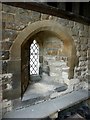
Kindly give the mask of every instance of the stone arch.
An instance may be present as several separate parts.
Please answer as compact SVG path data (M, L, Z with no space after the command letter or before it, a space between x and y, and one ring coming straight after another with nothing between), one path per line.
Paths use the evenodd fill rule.
M68 55L69 62L68 63L69 68L70 66L69 73L69 79L73 78L74 70L74 68L76 64L77 59L75 46L74 43L74 39L73 41L72 36L69 35L67 30L58 23L52 20L45 20L41 21L38 21L28 25L28 27L27 27L19 34L15 40L15 43L14 41L12 48L11 46L10 55L10 61L13 61L12 64L15 64L15 62L18 63L17 73L20 74L16 76L20 76L17 78L19 82L21 79L21 46L23 46L29 39L30 41L29 37L30 38L34 35L42 31L48 31L53 33L54 34L63 41L64 45L63 52L64 50L64 53ZM12 67L12 71L15 71L15 69L16 68Z
M75 54L75 47L74 42L72 38L68 33L66 30L67 29L63 27L58 23L54 21L50 20L44 20L42 21L38 21L34 23L31 24L27 27L19 34L15 40L15 41L12 47L11 48L11 53L10 57L11 61L12 59L16 60L14 59L20 59L21 55L20 52L21 54L21 48L20 48L22 44L25 44L23 43L27 42L27 40L35 34L41 31L46 31L44 30L50 31L57 35L58 37L64 41L65 45L67 45L68 43L69 49L68 49L70 57L72 54L72 50Z

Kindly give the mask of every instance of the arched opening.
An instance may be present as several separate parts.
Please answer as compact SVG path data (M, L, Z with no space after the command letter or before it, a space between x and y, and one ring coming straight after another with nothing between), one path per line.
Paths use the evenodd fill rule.
M27 70L23 71L22 72L22 83L23 81L22 87L23 91L22 89L23 100L33 99L42 97L44 93L44 97L47 97L55 92L59 91L57 92L63 91L67 89L67 85L65 83L69 76L69 69L70 67L68 66L69 62L68 50L68 46L66 46L67 52L64 49L65 44L63 40L58 37L55 33L50 31L44 30L45 31L41 31L35 34L31 37L29 39L25 44L22 44L22 48L21 51L22 55L21 58L22 62L21 63L22 69L24 65L26 69ZM28 48L26 49L27 57L22 53L23 50L25 51L24 47ZM23 59L25 59L25 62L29 64L30 65L28 65L24 63L23 64ZM27 75L25 71L27 71L28 73ZM29 59L30 57L30 62L28 61ZM24 75L25 76L27 77L24 78ZM31 68L28 68L29 67Z
M39 75L39 45L38 45L36 40L33 40L33 42L30 46L30 75Z
M21 94L23 95L26 90L28 86L31 82L35 82L33 78L30 74L30 53L30 47L33 43L34 40L37 41L37 42L39 46L39 60L37 63L39 67L37 72L35 72L39 75L36 77L38 81L41 81L42 78L46 80L48 78L49 80L51 76L52 81L56 82L56 81L61 83L62 81L60 80L65 79L69 79L73 78L74 71L74 67L76 63L76 51L73 39L72 38L68 33L65 28L63 28L60 24L50 20L43 20L45 21L40 21L33 23L23 30L16 39L11 49L11 61L18 61L18 70L19 78L17 74L17 80L20 81L21 87ZM47 88L53 88L48 86ZM32 75L34 73L32 72L31 72ZM41 89L45 89L45 85L44 88ZM19 84L18 87L20 88ZM13 67L12 69L14 69Z

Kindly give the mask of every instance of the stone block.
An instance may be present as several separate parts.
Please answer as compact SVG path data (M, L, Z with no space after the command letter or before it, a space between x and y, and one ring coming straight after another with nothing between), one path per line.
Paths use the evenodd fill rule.
M9 100L13 99L17 99L21 97L21 89L20 85L16 87L16 88L4 91L3 92L3 99L11 99ZM13 93L13 94L12 95L12 93Z
M6 23L2 21L2 30L5 29L5 25Z
M90 71L90 60L88 60L88 68Z
M58 93L58 96L60 96L68 94L72 92L73 92L73 85L70 85L69 83L67 90L66 90L62 92Z
M80 23L76 22L75 21L74 27L78 29L79 30L83 31L84 29L84 25Z
M86 37L80 37L80 40L81 44L87 44L88 42L88 38Z
M82 66L86 66L85 61L80 61L79 64L80 68Z
M64 79L64 83L67 83L65 84L70 85L70 80L68 79Z
M90 82L90 74L88 74L87 73L86 78L88 81L89 84Z
M81 71L78 71L77 73L77 77L81 75Z
M74 26L74 22L70 20L69 23L70 28L73 28Z
M84 31L89 32L89 26L88 25L84 25Z
M7 13L6 12L2 12L2 22L7 22Z
M75 87L76 90L81 89L87 89L88 91L88 83L83 81L81 82L77 85Z
M57 18L51 15L49 15L48 19L51 20L57 20Z
M89 47L87 51L88 53L88 57L90 57L90 49Z
M10 100L6 102L8 103L7 104L8 106L12 106L12 101Z
M42 63L43 63L43 56L39 56L39 62Z
M29 15L29 21L33 22L38 21L40 20L41 14L41 13L35 11L31 11Z
M0 93L0 99L2 102L2 93ZM1 90L0 89L0 91L1 91ZM1 104L1 103L0 102L0 104ZM1 107L0 106L0 108L1 108Z
M2 41L0 41L0 51L3 51L2 50L2 43L1 45ZM2 53L3 52L1 52L1 53ZM1 56L0 55L0 57L1 57Z
M80 53L82 57L87 57L87 51L81 51Z
M3 61L2 64L2 71L3 75L5 73L7 73L7 61Z
M79 58L79 61L86 61L87 59L87 57L83 57L83 56Z
M2 51L0 51L0 60L2 60Z
M9 12L7 13L8 12L3 12L2 15L2 22L5 22L5 28L8 29L14 29L15 25L14 27L15 22L14 18L14 14L13 14ZM8 5L8 7L9 7L9 6ZM18 24L19 24L19 23L18 22Z
M6 108L7 106L7 101L9 100L6 99L4 100L3 100L2 104L2 108Z
M18 34L18 32L14 30L2 30L2 39L6 41L14 41Z
M2 74L2 60L0 60L0 74Z
M2 90L2 74L0 74L0 90Z
M55 120L57 117L58 119L58 112L56 112L52 114L49 116L50 119Z
M60 23L63 26L69 25L69 27L72 27L72 25L71 24L69 25L69 23L70 21L67 20L62 18L57 18L57 22ZM72 23L73 24L73 23ZM71 26L70 25L71 25Z
M81 50L84 51L86 50L87 52L87 44L82 45L81 43Z
M18 92L17 94L19 94L14 97L16 97L22 93L20 93L21 87L20 83L21 85L21 75L20 71L21 71L20 61L16 60L18 61L9 61L8 64L8 72L10 73L14 73L12 79L12 88L14 92L14 89L19 91ZM10 94L12 93L10 92L9 92ZM6 93L5 94L6 96ZM13 95L12 96L13 98ZM10 97L10 96L9 95L9 97Z
M0 3L0 11L2 11L2 3Z
M76 72L80 71L80 67L75 67Z
M20 8L18 9L17 9L16 13L14 19L15 17L15 23L19 23L19 24L23 23L25 25L29 23L30 21L30 16L28 11L24 9Z
M2 29L1 27L0 34L0 41L2 41Z
M90 56L87 56L87 59L90 63Z
M0 31L2 28L2 11L0 11Z
M80 51L81 50L77 51L77 56L80 57L81 56Z
M88 32L89 30L89 39L90 37L90 25L89 28Z
M79 32L77 28L71 28L72 37L73 36L78 36Z
M19 23L17 22L18 23L8 22L6 25L6 29L10 29L14 30L19 31L23 30L27 25L26 25L22 23L17 24Z
M7 14L7 22L12 22L13 24L14 20L14 15L12 14Z
M68 72L62 72L62 78L66 80L68 79Z
M80 51L81 50L81 46L82 45L78 44L76 46L77 51Z
M51 100L53 98L54 98L58 97L59 93L57 92L56 92L50 95Z
M70 85L78 84L80 82L79 79L71 79L70 81Z
M7 111L11 111L12 109L12 102L7 100L6 98L5 100L3 100L2 104L2 108L6 109L4 108L6 108Z
M88 47L90 50L90 37L88 37Z
M77 36L72 36L73 40L74 38L75 45L76 45L80 44L81 40L80 42L80 38L75 37Z
M82 73L82 71L86 71L87 67L86 69L86 66L81 66L80 68Z
M81 75L82 77L86 77L86 71L81 71Z
M49 15L49 20L52 20L57 21L58 17Z
M87 31L83 31L79 30L79 36L82 37L88 37L88 32Z
M7 5L3 4L2 6L2 10L7 13L14 13L14 15L17 9L17 7Z
M13 111L12 110L12 106L8 106L10 107L7 107L7 112Z
M7 85L5 83L4 85L3 83L2 88L3 91L7 89Z
M0 42L2 43L2 50L9 50L12 44L13 43L9 41Z
M6 29L18 30L15 28L18 26L13 22L7 22L5 26Z
M5 109L4 107L2 110L2 116L4 116L7 111L6 107Z
M49 15L41 13L41 15L40 19L43 20L48 20L49 19Z
M2 74L2 76L1 75L0 77L2 77L2 79L3 84L7 83L5 84L10 83L11 83L12 79L12 75L13 77L12 73L8 73L6 74Z
M90 69L88 69L88 73L90 76Z
M9 58L9 51L2 51L2 60L8 60Z

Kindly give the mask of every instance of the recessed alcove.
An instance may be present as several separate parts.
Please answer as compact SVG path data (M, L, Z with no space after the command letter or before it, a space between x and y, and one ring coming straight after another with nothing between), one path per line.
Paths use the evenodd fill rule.
M70 70L69 61L70 63L68 53L69 53L68 48L68 44L66 45L65 46L66 42L61 39L53 32L46 30L42 31L41 31L35 34L31 37L29 39L26 43L22 45L21 54L22 55L21 58L22 62L21 63L22 69L24 65L25 66L23 70L22 71L22 79L23 85L22 83L23 95L23 100L33 99L37 98L44 97L44 99L52 94L56 92L61 92L67 90L68 86L66 83L67 83L67 80L69 80L69 68ZM63 50L66 49L67 49L67 51ZM27 75L26 73L27 70ZM25 55L24 53L25 51Z
M22 70L23 68L22 72L23 88L22 86L23 91L26 91L23 97L23 100L31 99L39 97L46 97L53 93L57 91L60 92L61 90L61 92L67 89L67 85L65 84L65 80L69 79L68 78L69 67L68 66L68 54L66 53L64 53L64 44L62 40L58 38L55 34L49 31L42 31L32 36L22 48L21 52L22 54ZM28 72L26 75L26 71ZM25 51L25 55L24 53ZM27 87L27 91L26 89ZM25 48L27 49L24 49Z
M50 20L44 20L42 21L38 21L29 25L27 28L22 31L16 39L11 49L10 59L13 65L14 64L18 64L17 68L18 66L17 72L14 76L18 78L13 81L17 80L16 81L16 84L18 80L18 84L17 88L20 94L21 98L23 98L26 94L25 100L27 99L31 99L37 97L45 97L50 95L54 92L58 92L63 91L67 89L66 81L72 79L74 76L74 68L76 64L77 59L75 46L72 38L68 33L66 29L64 28L58 23L54 21ZM37 53L35 53L36 48L35 50L33 47L30 47L34 45L34 47L37 47L37 51ZM31 56L36 58L32 61ZM15 67L12 67L12 69L13 71ZM33 63L32 65L30 61L34 62ZM31 52L32 50L30 49L33 49L33 51L33 52ZM30 66L34 66L34 68L32 67ZM32 69L34 69L34 73L33 71ZM37 57L37 58L35 57L36 55ZM36 65L36 69L35 67ZM36 70L36 74L35 72Z

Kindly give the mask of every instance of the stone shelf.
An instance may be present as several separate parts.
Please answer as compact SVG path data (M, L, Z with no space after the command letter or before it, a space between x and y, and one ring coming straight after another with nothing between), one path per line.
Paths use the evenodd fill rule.
M83 90L74 91L71 93L65 95L61 97L57 97L57 98L46 101L38 104L27 107L22 109L16 110L10 111L12 112L7 112L4 117L5 118L44 118L51 115L56 112L61 111L67 108L83 101L87 99L88 99L88 98L90 95L88 91L83 89Z

